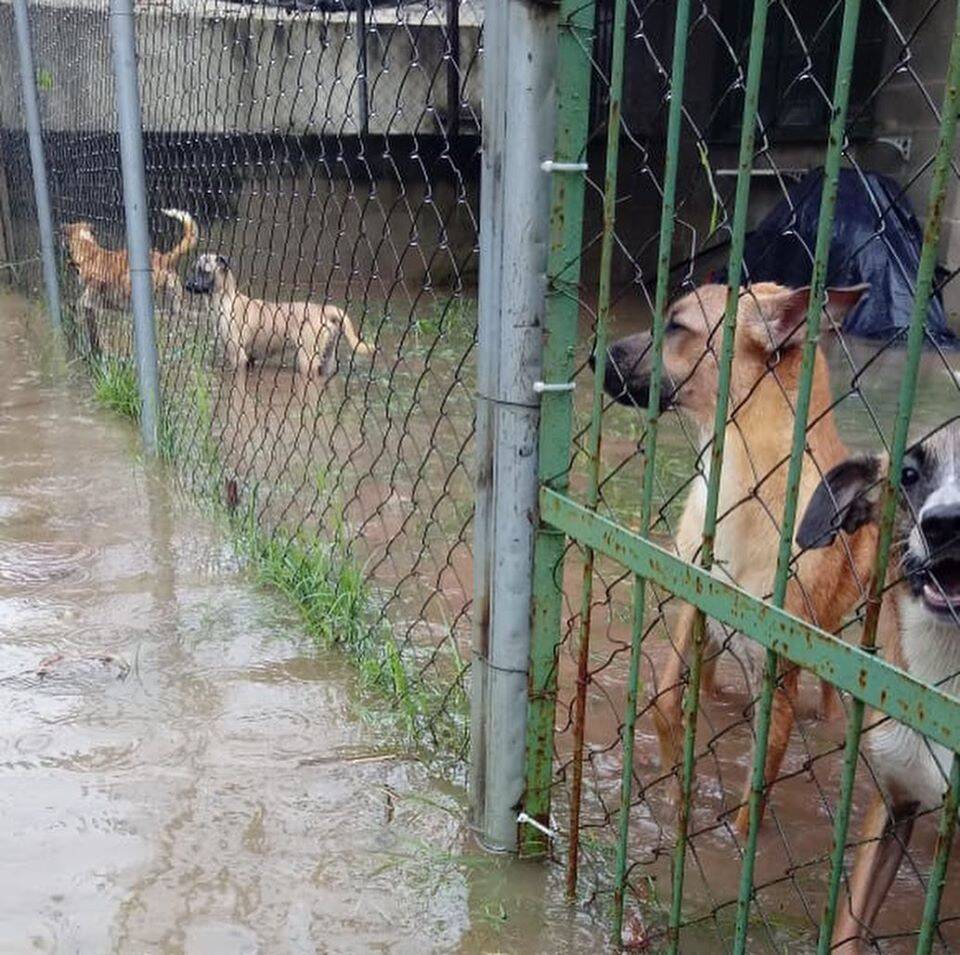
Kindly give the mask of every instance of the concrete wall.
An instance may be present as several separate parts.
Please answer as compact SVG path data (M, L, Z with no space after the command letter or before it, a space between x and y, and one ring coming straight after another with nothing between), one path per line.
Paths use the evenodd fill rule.
M184 194L184 159L212 137L316 137L329 143L356 141L360 120L355 19L344 14L309 16L212 0L142 0L138 9L145 129L172 137L169 151L152 166L151 183L166 177L164 165L177 164L179 178L163 201ZM952 18L951 5L942 1L929 15L911 0L891 0L886 6L899 30L887 29L881 76L886 77L873 103L874 138L854 144L853 155L863 168L884 172L903 184L918 216L923 219L930 174L924 169L934 148ZM615 260L615 281L635 291L637 278L650 283L654 276L667 104L663 95L672 41L672 8L658 3L629 25L624 109L632 133L621 149L619 231L623 245ZM390 137L438 135L446 105L445 2L406 5L400 22L394 7L376 11L368 33L367 67L370 134ZM45 125L48 130L110 131L115 125L105 0L46 0L31 7ZM681 148L680 201L674 261L685 259L703 245L712 225L733 197L734 179L721 173L736 166L736 148L707 133L723 92L723 67L732 54L703 17L691 34L686 97L688 116ZM468 131L480 114L479 22L483 4L461 4L461 74ZM405 200L413 211L433 201L430 187L439 165L420 175L411 166L395 172L387 159L372 177L397 183L380 189L388 206ZM256 168L265 174L280 170L268 151L256 156L242 148L233 156L219 159L227 205L234 204L238 181L251 182ZM803 171L823 164L824 143L775 144L768 153L779 169ZM960 191L952 184L942 246L942 262L950 269L960 267ZM291 201L310 198L341 174L335 149L329 149ZM752 193L751 224L755 224L783 194L783 185L774 178L756 177ZM0 63L13 63L9 0L0 0ZM14 87L0 84L0 125L19 127ZM595 240L600 224L600 193L588 189L587 236ZM602 182L603 130L599 128L591 147L591 179ZM476 244L473 225L466 221L453 231L466 246L453 251L460 258ZM908 160L878 138L908 136L912 150ZM946 288L947 311L960 313L960 281ZM595 279L599 242L587 247L585 278ZM723 259L723 249L715 257L699 257L694 275L698 278ZM110 167L113 157L95 155L87 160L88 171ZM708 164L699 156L696 132L708 139ZM84 165L83 145L60 166ZM454 175L475 175L458 160L449 164ZM457 211L457 218L475 201L476 180L469 182L470 200ZM721 0L708 0L706 11L717 17ZM909 54L904 56L898 36L910 37ZM451 209L439 193L442 219ZM211 202L219 188L205 186ZM815 77L828 89L828 77ZM90 193L91 174L83 186Z
M144 129L159 132L348 135L360 132L360 81L356 19L349 14L290 14L278 9L208 0L165 0L164 4L142 0L137 6ZM440 131L439 116L446 112L448 44L445 3L440 0L434 5L416 4L378 9L367 16L367 94L370 134L431 134ZM108 131L116 128L106 0L45 0L30 7L45 128L51 131ZM460 11L460 72L466 120L479 115L480 77L477 50L481 25L475 8L465 4ZM15 63L9 0L0 3L0 63ZM10 84L0 84L0 126L18 129L21 121Z

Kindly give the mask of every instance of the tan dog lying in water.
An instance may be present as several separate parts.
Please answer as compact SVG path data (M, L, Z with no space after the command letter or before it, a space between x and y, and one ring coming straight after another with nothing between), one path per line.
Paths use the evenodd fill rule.
M373 348L360 340L348 314L334 305L303 302L272 302L251 298L238 292L235 280L225 256L209 253L199 256L192 276L184 286L190 293L211 295L218 320L218 327L225 344L230 362L235 369L244 369L254 362L281 353L287 342L296 349L297 369L305 376L330 376L335 369L336 345L342 333L355 353L370 355Z
M809 289L790 290L772 283L760 283L744 290L739 301L730 394L731 419L726 430L713 571L757 597L769 596L773 588L800 372L804 322L809 301ZM726 286L708 284L677 300L668 311L663 350L662 409L677 408L699 428L702 459L708 460L718 392L720 328L726 300ZM870 570L876 531L867 525L847 540L854 566L851 572L848 553L841 542L797 556L786 597L787 611L834 632L859 599ZM835 427L827 363L817 348L807 436L797 513L801 515L823 474L849 455ZM673 654L667 664L653 710L664 769L678 764L682 756L682 676L692 641L694 607L683 604L676 624ZM651 336L643 332L610 345L604 387L618 402L638 408L648 405L651 373ZM774 697L765 770L766 786L776 779L792 732L799 686L798 668L785 665ZM676 535L677 552L687 561L695 560L700 550L707 493L707 480L702 474L691 483ZM765 651L743 635L733 636L733 647L751 666L753 689L757 690ZM703 686L711 690L722 637L711 623L705 638ZM829 309L836 320L858 302L866 287L829 290ZM735 825L742 835L748 829L749 778ZM834 699L832 688L823 684L821 706L827 710Z

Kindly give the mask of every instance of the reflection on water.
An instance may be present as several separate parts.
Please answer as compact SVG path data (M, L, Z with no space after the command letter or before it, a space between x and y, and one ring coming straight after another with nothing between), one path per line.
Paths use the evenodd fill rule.
M77 389L37 371L39 346L17 300L2 299L0 307L0 704L4 731L0 736L0 951L235 954L251 952L541 952L601 950L604 929L564 903L552 869L470 854L462 789L435 776L376 723L377 701L362 696L341 656L308 648L290 614L240 572L225 540L184 501L169 496L170 476L139 461L134 428L93 408Z

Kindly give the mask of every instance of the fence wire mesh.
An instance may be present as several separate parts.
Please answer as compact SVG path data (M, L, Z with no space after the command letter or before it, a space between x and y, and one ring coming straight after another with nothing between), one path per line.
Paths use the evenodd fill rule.
M160 448L192 490L229 512L266 574L299 599L316 628L357 655L367 678L396 694L400 719L419 736L458 756L464 753L471 580L472 460L481 8L467 0L380 4L341 2L287 5L173 2L136 4L137 34L152 248L168 256L154 262L161 389ZM68 344L91 371L98 393L121 406L136 405L128 283L112 252L126 246L107 0L31 3L30 20L56 228L60 233ZM16 243L11 265L34 263L37 245L26 140L15 79L10 7L3 5L4 168ZM223 296L186 292L195 262L203 253L223 257L239 295L226 320ZM298 361L330 328L335 336L325 368L305 371ZM251 300L307 303L308 320L284 321Z
M472 453L482 5L464 0L373 5L334 0L288 9L215 0L143 2L137 8L149 204L155 248L169 250L186 240L173 281L158 299L163 449L190 488L231 512L275 580L309 598L329 587L334 633L363 659L369 677L401 696L410 726L456 753L463 752L471 569ZM954 10L949 1L863 0L842 174L865 189L871 172L889 176L890 193L869 192L877 208L873 243L896 261L903 254L890 235L899 202L924 215ZM594 564L587 680L577 680L584 554L573 544L565 555L553 802L563 829L576 752L578 684L585 689L580 898L603 914L613 893L634 577L602 556ZM671 276L672 298L695 292L687 322L702 316L704 339L688 378L718 357L717 310L698 288L721 275L729 243L752 4L741 0L705 0L692 3ZM31 3L31 21L56 226L82 222L104 250L125 245L106 0ZM681 941L683 952L714 951L731 945L743 841L734 825L749 767L763 655L748 640L713 628L716 696L704 695L699 720ZM749 951L814 950L826 889L843 745L843 720L812 718L820 700L814 679L802 676L794 730L768 806L757 857ZM610 340L649 327L656 278L675 5L664 0L631 0L627 7ZM803 180L824 162L843 3L770 3L749 226L782 201L796 259L813 264L794 211ZM659 764L653 708L670 695L679 600L650 585L645 624L628 862L626 944L636 950L661 948L670 904L670 861L675 841L677 766ZM275 335L273 360L242 363L209 297L179 290L199 253L222 255L246 297L343 309L372 354L339 339L332 377L298 373L296 336ZM594 351L614 5L601 0L581 48L592 75L575 430L570 476L573 496L583 498L589 482L590 356ZM831 388L829 411L850 451L875 451L889 443L904 364L903 334L869 342L832 329L822 340ZM68 337L102 394L119 403L131 379L132 335L124 302L105 271L83 281L66 241L62 254ZM7 248L7 271L28 285L39 282L35 217L18 88L6 68L0 95ZM653 540L674 548L686 495L700 492L707 477L709 423L670 412L659 429ZM637 529L645 429L639 409L609 400L604 407L599 512ZM876 951L912 951L934 852L935 812L925 812L876 927ZM746 437L747 494L720 507L720 533L743 517L758 539L778 535L781 515L766 490L784 477L783 457L759 460ZM918 440L958 414L957 353L932 342L923 358L912 436ZM936 291L953 323L958 302L957 190L950 190ZM960 948L958 879L949 878L936 928L944 951ZM864 756L854 798L850 853L877 782ZM0 6L0 62L14 64L9 6ZM840 633L854 642L862 625L865 579ZM734 430L744 430L754 382L730 405ZM790 395L783 364L771 361L762 378ZM263 312L247 305L233 333L255 327ZM181 221L163 210L187 211L197 225L196 244ZM845 274L847 259L831 256L828 280ZM898 261L903 276L914 281L916 262Z
M692 561L698 558L709 466L725 293L703 286L724 280L730 241L753 2L691 3L670 283L671 307L666 316L663 389L679 397L661 421L655 459L655 506L650 539ZM621 108L609 341L650 329L657 273L676 4L655 1L627 3L623 87L611 90L614 2L598 0L591 33L572 31L592 77L583 247L570 495L590 501L592 358L596 353L608 106L618 96ZM915 4L865 0L861 7L839 188L874 206L871 235L843 245L846 208L839 208L826 284L847 285L854 258L880 249L895 275L914 287L918 264L894 238L907 206L924 219L956 7L952 2ZM563 591L563 628L558 663L553 806L561 831L579 817L579 898L616 908L614 873L620 817L622 746L634 610L634 575L615 562L571 542L556 578ZM751 231L780 203L778 263L748 247L743 283L813 270L814 250L802 201L812 188L819 204L844 4L781 2L769 3L748 224ZM710 622L697 732L679 951L723 951L732 947L745 838L736 825L749 778L765 651L748 639ZM838 806L848 699L831 696L807 673L790 708L795 722L759 834L747 951L815 951L829 884L832 829ZM735 350L724 474L718 516L716 574L768 601L771 597L797 386L801 331L750 371ZM687 684L690 652L676 644L681 601L648 582L630 816L623 942L630 950L666 950L676 838L680 752L663 761L654 716L675 706L679 733L679 691ZM906 328L880 330L872 340L839 330L843 316L833 314L820 342L830 383L827 401L813 401L807 434L808 454L821 473L830 466L832 420L849 454L889 449L905 365ZM606 354L621 376L604 400L602 454L597 511L620 525L640 532L646 399L628 383L640 355L612 347ZM873 927L871 951L915 951L936 840L937 811L921 816L895 885ZM938 431L958 415L957 352L932 332L923 356L911 430L912 442ZM855 643L861 635L870 570L848 550L844 574L852 591L829 602L800 583L793 560L794 611ZM956 329L956 168L953 164L934 298ZM876 786L876 769L862 750L848 839L847 872ZM944 951L960 949L958 882L948 877L934 936ZM755 395L780 393L781 415L758 417ZM702 501L694 523L680 518L688 497ZM585 635L589 640L588 673L577 675ZM768 325L774 320L758 294L751 301ZM593 586L586 628L582 606L584 586ZM944 664L941 685L949 686L957 666ZM582 795L576 795L577 758L583 759ZM581 726L576 700L586 695ZM567 842L558 855L570 866Z

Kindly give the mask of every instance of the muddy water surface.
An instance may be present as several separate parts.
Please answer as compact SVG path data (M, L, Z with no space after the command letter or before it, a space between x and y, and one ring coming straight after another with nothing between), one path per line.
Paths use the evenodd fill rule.
M405 752L376 721L377 701L363 695L339 654L314 651L287 607L244 575L218 529L172 493L169 476L139 460L133 428L91 404L83 388L59 375L22 301L0 298L0 756L0 953L34 951L82 953L505 952L599 951L603 928L565 906L552 868L522 865L475 853L464 827L464 791Z

